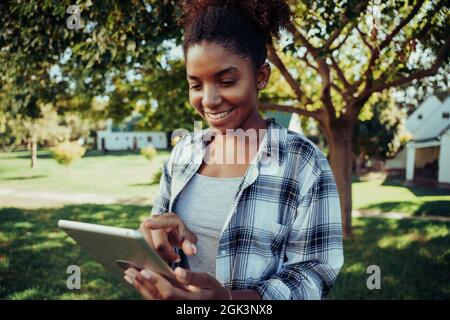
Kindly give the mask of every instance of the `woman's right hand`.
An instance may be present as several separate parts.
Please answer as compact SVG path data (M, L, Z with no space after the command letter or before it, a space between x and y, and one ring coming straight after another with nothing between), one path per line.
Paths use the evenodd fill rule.
M197 236L187 228L185 224L177 214L172 212L162 215L153 215L143 221L140 226L139 230L143 235L146 240L158 253L164 260L170 263L175 261L179 261L180 257L175 253L174 248L175 247L181 248L186 255L195 255L197 250L195 245L197 242Z

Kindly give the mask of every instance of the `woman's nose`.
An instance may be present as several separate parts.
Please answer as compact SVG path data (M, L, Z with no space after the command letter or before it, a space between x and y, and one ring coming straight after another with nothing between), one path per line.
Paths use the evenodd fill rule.
M207 109L212 108L220 104L222 99L221 98L219 91L212 87L205 87L205 88L202 100L203 107L206 107Z

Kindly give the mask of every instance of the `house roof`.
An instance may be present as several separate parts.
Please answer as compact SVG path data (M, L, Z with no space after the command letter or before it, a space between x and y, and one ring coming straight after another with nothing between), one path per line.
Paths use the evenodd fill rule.
M431 96L424 101L417 109L414 113L409 116L406 122L406 128L412 135L414 141L430 141L440 137L448 128L450 124L450 120L448 116L450 112L450 97L448 97L442 102L435 96ZM446 118L443 114L447 114Z
M430 138L423 139L413 140L413 142L418 143L430 142L435 141L439 141L441 140L441 136L445 134L449 129L450 131L450 124L448 124L447 127L446 126L443 130L442 129L438 135Z
M432 114L433 109L440 106L443 102L433 95L427 98L415 109L413 113L409 115L406 121L406 129L412 133L418 129L424 123L425 123Z

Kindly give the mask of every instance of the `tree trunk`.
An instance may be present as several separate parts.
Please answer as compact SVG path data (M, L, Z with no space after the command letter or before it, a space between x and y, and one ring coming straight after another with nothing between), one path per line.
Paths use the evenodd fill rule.
M334 174L339 194L340 200L342 220L343 232L344 238L350 237L352 229L351 226L352 198L352 163L353 159L352 154L352 138L353 126L345 126L337 128L333 128L331 135L328 140L329 144L329 153L330 165Z
M355 172L356 174L360 174L363 171L364 167L364 159L365 155L361 152L355 159Z
M37 143L35 139L31 139L31 168L35 168L37 164Z

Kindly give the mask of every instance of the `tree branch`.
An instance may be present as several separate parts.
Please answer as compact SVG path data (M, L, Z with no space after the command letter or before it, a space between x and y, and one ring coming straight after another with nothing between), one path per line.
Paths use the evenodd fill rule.
M330 55L330 61L331 59L333 69L335 70L338 76L338 77L343 83L346 88L350 87L350 85L344 74L342 70L337 63L332 55Z
M304 93L301 89L296 80L295 80L287 69L282 61L276 52L275 48L271 45L269 45L268 47L267 45L269 59L280 71L284 78L285 78L289 85L295 93L296 97L301 101L304 97L305 98L308 104L312 104L312 102Z
M402 77L393 81L385 83L379 83L366 93L369 94L376 92L380 92L391 87L403 85L412 81L435 75L444 62L448 57L450 49L450 35L446 40L444 45L439 51L433 64L430 68L414 72L408 76Z
M295 26L291 20L287 25L286 28L293 36L295 40L299 42L306 47L307 50L311 55L316 62L318 66L318 73L322 80L322 94L320 98L324 105L330 121L336 120L336 116L331 97L330 88L331 90L330 70L324 58L319 56L319 50L310 43L306 38Z
M372 45L367 41L367 34L363 33L359 28L360 27L356 26L356 29L360 35L361 38L364 43L369 49L372 52L374 49Z
M282 105L274 103L262 103L258 106L262 110L275 110L279 111L286 112L296 113L304 116L311 117L319 121L322 121L324 116L323 111L323 109L319 109L315 111L310 111L303 109L298 108L291 106Z
M416 4L406 18L388 35L385 40L383 40L379 47L379 51L382 51L392 40L401 30L404 26L410 22L414 16L418 13L424 2L425 1L418 0Z
M317 72L318 72L318 68L315 66L310 62L309 61L307 57L307 54L305 54L304 57L298 57L303 61L311 68Z
M327 40L324 46L325 49L329 49L331 45L334 41L340 34L345 26L345 24L344 23L343 27L336 30L333 33Z
M341 33L346 26L348 22L348 19L344 16L342 23L342 26L334 31L332 35L328 38L324 46L324 50L328 50L335 40Z
M313 57L315 59L317 58L318 52L317 48L314 47L306 38L295 26L292 22L293 21L291 21L287 23L286 28L293 36L295 40L305 46L308 51Z
M332 52L339 49L346 41L350 35L351 33L351 31L350 31L348 32L347 32L344 38L336 47L332 48L330 48L331 53Z
M334 83L332 81L331 88L333 89L340 94L340 95L345 96L343 90L344 89L342 89Z
M412 19L419 11L424 1L418 1L406 18L390 33L382 43L371 50L371 55L369 60L368 65L363 77L359 81L355 83L356 87L360 86L364 80L368 81L370 73L376 61L379 57L381 52L393 39L401 30L405 25L409 23ZM367 88L371 86L369 83L366 87Z
M431 12L427 12L426 16L428 17L427 21L424 27L420 31L417 35L413 35L412 38L407 41L415 39L420 40L425 36L426 36L429 30L433 24L432 23L433 18L441 9L444 3L443 1L439 1L435 6Z

